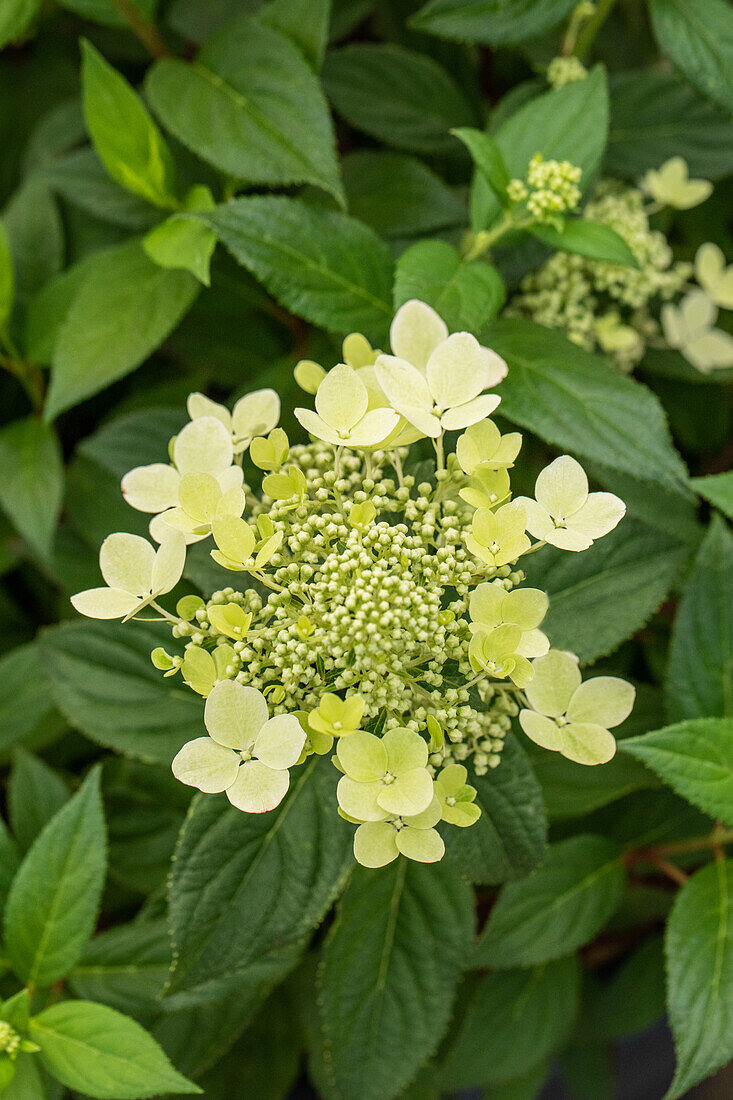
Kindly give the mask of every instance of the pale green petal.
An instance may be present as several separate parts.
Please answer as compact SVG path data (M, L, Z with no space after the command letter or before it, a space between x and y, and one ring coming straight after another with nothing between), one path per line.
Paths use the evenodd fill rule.
M182 783L193 786L206 793L219 793L225 791L236 780L239 764L238 757L234 752L217 744L208 737L200 737L185 744L175 757L171 765L174 776Z
M229 467L215 477L220 487L222 494L226 494L230 489L242 489L243 483L243 470L239 465L234 465Z
M726 267L724 254L716 244L709 242L700 246L697 252L695 260L695 271L697 280L718 306L728 309L733 309L733 264Z
M401 815L405 824L416 829L426 829L433 828L441 819L442 809L440 800L436 792L434 793L432 800L426 809L418 814L405 816Z
M477 821L481 815L481 809L475 802L457 802L453 805L443 807L442 816L443 820L452 825L460 827L469 827Z
M702 372L733 366L733 336L729 333L716 328L699 335L695 339L685 343L683 347L683 353L690 363Z
M491 420L486 419L478 423L471 425L459 438L456 445L456 454L459 463L464 472L470 475L482 464L486 464L492 459L500 444L501 434L499 430Z
M203 696L208 696L215 684L217 672L214 660L210 653L202 648L191 646L186 649L181 670L184 680L194 691Z
M470 533L464 536L465 541L468 551L480 560L489 565L495 565L495 555L490 551Z
M578 663L573 657L563 651L553 650L533 662L533 679L525 691L531 706L540 713L552 717L556 717L565 714L570 701L582 681Z
M605 763L611 760L615 754L616 744L614 737L608 730L599 725L588 723L570 723L561 730L562 744L560 750L563 756L577 763L587 765L596 765Z
M396 845L400 853L411 860L423 863L433 863L441 860L445 852L444 843L439 833L434 829L415 829L408 826L401 829L396 833Z
M345 729L356 730L360 725L365 709L365 702L362 696L358 694L352 694L345 699L341 704L342 710L342 724Z
M173 449L173 457L175 465L181 474L192 473L209 473L215 476L231 465L233 458L233 446L230 433L220 420L211 416L203 416L192 421L184 427L176 438Z
M436 778L435 782L444 793L448 796L456 796L461 789L466 785L468 774L467 770L463 765L455 764L451 764L444 767Z
M588 496L588 483L586 474L578 462L568 455L562 455L542 470L536 481L535 492L536 499L550 514L557 521L561 521L574 514L585 502Z
M360 865L371 868L376 868L384 866L392 862L399 855L396 843L396 830L391 824L381 821L362 824L357 828L354 837L354 856Z
M157 463L132 469L122 479L121 487L124 498L131 507L147 513L158 513L178 504L178 489L181 476L173 466L161 463Z
M533 673L532 666L527 658L515 651L513 655L513 666L508 674L513 683L521 689L525 689L532 679Z
M505 360L495 352L487 348L482 348L486 365L487 375L487 387L490 388L499 384L506 376L508 372L508 366Z
M211 737L219 744L242 751L251 749L259 732L268 720L268 709L266 700L260 691L252 687L244 686L233 680L223 680L213 688L207 699L204 715L204 722Z
M588 549L592 544L592 539L588 536L571 528L559 527L554 529L545 536L545 541L549 544L566 551L579 552Z
M187 544L192 544L206 537L206 534L195 534L201 526L180 508L172 508L153 517L149 526L150 535L156 542L161 543L167 538L172 530L183 533Z
M305 430L311 435L335 446L340 446L344 444L344 440L335 429L331 428L318 414L311 410L304 408L295 408L294 413L296 418Z
M418 406L403 405L399 411L406 421L423 436L430 438L439 438L443 431L440 420L433 414ZM399 445L406 445L405 439L412 440L414 436L404 436L400 430L399 437ZM392 446L398 445L393 440Z
M375 353L369 342L363 334L357 332L346 335L342 344L342 351L343 361L355 370L373 364L375 357Z
M275 770L256 760L251 760L241 764L235 781L226 791L227 797L232 805L246 813L264 813L276 808L281 802L288 790L290 779L288 770Z
M548 609L549 601L546 593L538 589L521 587L514 589L505 595L503 607L503 621L514 623L521 627L523 631L533 630L543 621Z
M497 514L492 510L488 508L480 508L475 513L472 520L472 532L477 541L483 545L488 546L495 542L499 542L499 522L497 518Z
M499 540L501 549L496 559L496 565L502 565L507 564L515 560L530 547L530 543L525 534L526 522L526 512L523 506L515 501L500 507L495 513L499 526Z
M487 363L480 344L471 333L459 332L448 337L437 346L427 362L426 373L428 384L436 405L443 410L466 404L478 396L488 385Z
M278 715L265 722L256 737L253 750L253 754L266 765L274 769L286 769L295 765L305 744L306 735L295 715Z
M232 425L232 419L230 413L223 405L213 401L198 391L190 394L187 400L187 410L191 420L206 416L218 419L230 433Z
M387 770L393 775L399 775L417 768L424 768L428 761L428 750L426 741L417 732L401 727L388 730L381 739L387 754Z
M166 537L161 543L154 559L152 574L152 595L164 594L172 590L181 578L186 558L186 544L184 535L179 532L172 532L170 536Z
M267 388L258 390L246 395L235 404L232 414L232 425L235 436L239 439L250 439L255 436L265 435L275 428L279 420L281 408L280 399L275 390Z
M514 624L503 624L490 632L485 638L483 649L485 656L490 660L499 661L508 655L515 653L520 642L522 633L520 628Z
M387 771L387 750L383 742L373 734L362 731L357 731L339 740L337 751L338 758L347 775L358 781L365 782L380 779Z
M545 634L537 628L529 631L523 631L521 639L516 651L517 654L530 659L539 657L544 655L548 652L550 647L549 640Z
M108 586L112 588L118 588L140 597L150 594L155 556L155 550L147 540L139 536L125 533L114 533L107 537L102 544L99 557L101 573Z
M507 593L503 585L490 582L483 582L476 587L471 594L469 604L469 613L472 620L489 630L500 624L504 618L503 609L507 597Z
M245 505L245 495L241 488L232 488L222 494L216 506L216 513L220 515L232 515L241 518Z
M441 425L447 431L459 430L470 426L491 415L500 404L501 398L497 395L483 394L468 402L453 407L443 414L441 418Z
M417 768L400 774L392 783L383 785L377 799L379 807L388 812L399 815L413 815L418 814L427 809L433 798L433 780L426 768Z
M212 533L217 546L226 557L235 562L241 563L249 560L253 552L256 540L255 535L250 526L242 518L228 515L216 515L212 521Z
M306 392L310 394L316 394L318 387L326 376L326 372L321 365L311 360L300 360L296 365L294 369L294 375L296 383Z
M222 495L218 480L210 474L187 474L182 477L179 489L179 504L186 514L199 523L209 523L217 510L217 505Z
M431 354L438 345L448 337L448 327L432 307L414 298L404 303L396 312L390 328L390 344L394 356L401 358L421 369L425 368Z
M109 619L124 618L144 603L138 597L132 596L128 591L118 588L100 587L80 592L72 596L70 602L79 613L91 618L100 619Z
M472 478L470 486L459 490L459 496L475 508L484 507L496 507L508 498L510 491L510 480L507 471L503 469L498 471L482 469L477 471Z
M572 531L589 537L594 540L603 536L615 528L626 512L626 507L623 501L612 493L604 492L594 492L589 495L586 501L576 513L569 519L569 527Z
M529 710L521 710L519 716L520 724L526 735L535 743L542 747L551 751L559 751L563 746L562 732L553 719Z
M431 413L434 403L426 380L422 373L408 361L394 356L380 355L375 364L375 370L378 381L393 408L407 417L405 410L421 410L426 413Z
M523 507L526 515L526 530L537 539L546 540L556 530L552 518L546 508L533 499L524 496L514 497L514 503Z
M348 434L364 415L368 406L368 398L366 388L354 370L343 364L337 364L327 375L319 387L315 400L316 411L324 422L341 435Z
M346 775L339 780L337 791L337 797L339 805L350 816L359 821L375 821L384 820L388 815L379 805L377 800L378 796L384 788L380 780L375 780L368 782L361 782Z
M599 676L588 680L581 684L575 692L567 709L567 717L572 722L597 724L608 729L618 725L628 717L633 707L636 693L633 685L622 679L615 677Z
M373 447L383 443L399 424L399 414L390 408L380 408L368 411L349 434L348 443L349 447Z
M522 437L519 432L503 434L498 448L490 464L494 468L503 468L512 467L521 449L522 443Z

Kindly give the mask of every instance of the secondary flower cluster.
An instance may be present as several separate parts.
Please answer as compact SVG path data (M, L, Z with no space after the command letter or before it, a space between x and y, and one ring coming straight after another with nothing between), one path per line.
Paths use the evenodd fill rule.
M280 401L272 389L248 394L230 411L196 393L188 401L190 421L170 443L170 462L132 469L121 483L128 504L151 515L150 532L159 549L135 535L114 533L103 543L99 561L107 587L80 593L71 601L80 612L98 618L131 618L144 609L168 622L184 653L152 652L153 664L167 676L178 675L205 700L205 734L183 746L171 765L178 779L207 793L223 793L242 812L267 812L282 802L292 773L312 756L329 756L341 776L337 786L338 812L355 825L355 856L366 866L381 866L400 855L427 863L441 858L445 844L438 825L471 827L482 813L468 771L480 776L500 764L503 741L515 716L531 739L580 763L604 763L616 749L610 730L632 709L633 688L605 676L581 685L576 659L553 650L540 627L549 603L544 593L524 586L517 560L547 544L579 552L617 525L625 507L612 493L591 493L583 469L569 455L556 459L538 476L534 497L511 497L510 472L522 447L519 433L502 434L490 418L501 398L489 391L507 374L505 361L466 332L451 334L438 314L423 302L409 301L398 310L391 327L391 353L374 350L359 333L345 339L342 362L328 370L305 360L296 367L296 379L315 396L315 408L295 411L312 442L292 445L279 423ZM173 613L158 602L183 576L187 545L211 538L213 560L245 582L203 597L183 595ZM244 483L244 460L259 484L256 490ZM446 432L459 432L454 452L446 454Z
M733 308L733 268L727 268L721 250L713 243L704 244L698 251L693 271L699 285L689 285L694 266L675 260L665 236L650 225L650 217L664 205L684 210L707 199L713 186L706 181L689 179L686 162L677 156L658 169L648 172L637 188L612 180L601 181L582 213L586 219L610 226L627 242L637 261L637 268L586 259L580 255L558 252L524 279L507 312L529 317L543 325L562 329L571 340L591 350L599 350L624 371L631 371L641 360L647 347L664 344L680 351L696 369L704 372L733 365L733 336L715 326L719 307ZM683 291L687 291L679 304L671 302Z
M582 169L568 161L546 160L540 152L531 157L526 180L510 179L507 189L508 196L513 203L525 203L527 212L532 222L552 224L558 216L576 209L581 201L581 192L578 185L582 175Z

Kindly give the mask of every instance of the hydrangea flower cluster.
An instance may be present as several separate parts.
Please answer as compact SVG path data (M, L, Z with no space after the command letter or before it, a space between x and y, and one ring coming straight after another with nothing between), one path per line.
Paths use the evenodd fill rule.
M502 434L490 417L501 401L493 389L507 372L505 361L466 332L452 333L431 306L413 300L402 305L390 326L391 353L375 350L360 333L346 337L342 361L328 371L311 361L298 364L295 377L315 398L315 407L295 410L311 442L292 445L279 424L279 399L271 389L248 394L231 412L196 393L187 403L191 420L170 444L171 461L131 470L121 484L128 504L151 515L150 532L159 549L134 535L112 534L103 544L99 561L108 587L81 593L72 599L78 611L98 619L158 615L185 646L182 657L157 648L151 658L165 676L178 675L205 700L202 735L183 746L171 766L178 779L207 793L222 793L243 813L274 810L288 791L291 772L313 755L329 756L338 772L338 812L355 826L354 850L359 863L376 868L400 856L424 862L439 860L444 853L443 826L470 827L482 814L468 771L480 776L500 764L503 741L516 716L528 735L546 747L588 764L609 760L614 744L609 730L631 707L633 688L611 678L597 678L580 688L576 661L554 651L540 628L549 603L544 592L526 587L518 559L548 544L578 552L615 527L626 509L612 493L589 493L586 476L575 459L562 455L539 474L534 497L511 497L510 474L523 443L519 433ZM204 598L183 595L172 612L159 604L183 576L187 545L211 539L211 558L242 581ZM531 692L538 672L559 661L574 665L556 699L546 686ZM244 455L258 475L256 490L243 481ZM448 454L448 432L461 434Z
M512 203L524 203L530 220L542 224L552 224L557 220L558 216L574 210L578 207L582 196L578 185L582 175L582 169L568 161L546 160L541 153L536 153L530 161L526 180L511 179L507 187L507 194Z

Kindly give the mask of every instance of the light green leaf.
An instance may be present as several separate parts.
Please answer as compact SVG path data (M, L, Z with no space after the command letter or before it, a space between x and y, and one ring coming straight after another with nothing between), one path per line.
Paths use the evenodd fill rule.
M326 90L336 109L351 125L390 145L413 152L456 156L461 148L449 131L453 128L472 124L475 120L463 93L450 75L432 58L390 43L357 43L329 53L325 60L323 73Z
M50 554L63 494L64 473L60 446L54 429L36 418L14 421L0 431L0 504L22 536L45 558Z
M173 1093L193 1094L203 1091L177 1072L155 1040L135 1021L108 1007L86 1001L66 1001L51 1006L31 1019L30 1034L41 1048L40 1058L45 1067L66 1086L102 1100L124 1100Z
M673 631L667 672L666 695L668 713L671 720L704 717L733 717L733 535L721 517L715 517L700 549L681 599Z
M0 331L5 329L12 310L15 294L15 280L13 262L7 232L4 226L0 221Z
M94 265L93 276L83 281L59 330L54 349L51 379L45 416L50 420L66 409L82 401L133 370L163 342L191 305L199 290L199 283L187 272L161 269L147 257L138 241L132 240L106 252Z
M660 402L646 387L616 371L601 358L583 350L555 331L522 320L500 320L483 333L483 342L500 354L509 364L508 375L499 388L502 397L501 414L558 447L633 475L642 474L645 480L686 492L686 470L671 441L665 415Z
M413 297L424 301L433 307L447 323L451 331L477 331L495 319L505 300L506 292L502 278L496 268L484 262L464 262L452 245L441 241L419 241L404 252L397 263L394 291L395 309Z
M580 987L580 969L577 957L570 956L540 966L492 972L481 978L455 1032L451 1035L442 1063L441 1084L446 1092L483 1085L508 1082L543 1062L558 1049L568 1036L577 1013Z
M692 176L714 180L729 175L733 170L733 119L674 73L658 69L614 73L610 80L610 100L611 116L605 169L611 175L634 180L650 168L657 168L673 156L682 155L687 162Z
M313 323L335 332L363 331L368 337L383 336L392 316L391 293L393 263L387 246L366 226L344 215L312 208L297 200L276 196L256 196L235 200L199 216L214 229L236 260L262 281L271 294L289 310Z
M494 139L488 134L473 128L458 128L453 131L454 135L466 145L478 171L485 179L501 202L510 179L500 147Z
M482 776L471 775L469 782L477 789L476 801L482 811L481 817L468 829L447 828L445 832L446 860L453 862L472 881L489 884L495 884L522 877L534 868L542 858L546 842L547 828L541 791L524 752L513 735L507 735L500 767Z
M15 274L16 295L18 302L25 303L31 295L38 291L63 266L64 252L64 230L56 202L41 177L32 174L16 191L3 212L3 220Z
M638 262L626 241L614 230L609 226L582 218L569 218L564 221L562 231L551 225L539 225L530 227L529 232L547 245L558 250L580 255L595 261L638 268Z
M41 6L41 0L5 0L0 13L0 48L4 47L9 43L21 37L34 20Z
M93 770L80 789L48 823L33 844L11 886L5 913L5 945L14 970L24 982L46 989L65 976L75 964L92 933L97 916L106 867L106 846L105 827L99 788L99 771Z
M733 718L701 718L683 722L624 741L621 746L622 750L641 760L677 792L712 817L733 826Z
M650 0L650 13L653 32L661 50L693 84L729 111L733 110L733 10L725 0L706 0L704 9L685 0Z
M496 45L515 44L540 35L555 26L569 14L575 5L575 0L467 0L431 0L409 21L412 27L420 31L458 40Z
M342 192L335 155L333 128L321 87L301 53L286 37L255 19L242 15L209 38L192 65L172 57L156 62L146 75L146 92L152 107L167 129L198 155L216 167L252 184L286 185L300 183L315 184L342 200Z
M200 700L177 678L165 679L150 663L150 651L163 644L171 652L170 630L143 623L111 624L84 620L66 623L49 629L42 634L40 643L53 695L59 708L71 723L97 743L143 761L169 764L182 744L203 733L203 712Z
M98 154L111 177L124 188L158 206L175 207L175 169L170 151L163 137L140 99L127 82L87 40L82 40L82 80L84 113L88 130Z
M356 218L370 226L381 236L401 240L421 234L427 234L466 224L465 204L456 192L425 164L415 157L388 151L358 150L344 158L342 168L349 211Z
M733 471L728 471L720 474L690 479L690 483L695 491L711 503L728 517L733 519Z
M357 1100L387 1100L405 1087L438 1043L448 1020L454 991L469 950L474 929L473 893L457 871L445 864L421 865L402 858L376 872L359 868L354 872L323 950L318 982L322 1074L329 1087L326 1095Z
M173 216L148 232L143 241L143 246L148 256L157 264L166 269L182 269L190 271L204 286L210 286L210 263L217 241L216 234L206 226L192 219L179 216Z
M677 1067L675 1077L665 1100L673 1100L686 1094L691 1087L733 1058L733 862L716 860L697 872L678 892L666 930L665 948L668 980L668 1011L677 1053Z
M13 764L8 785L8 806L9 818L13 834L22 852L27 851L36 837L61 807L69 800L69 790L66 782L44 762L21 748L14 753Z
M528 583L547 592L550 597L550 607L542 627L554 647L573 650L585 664L611 652L648 622L670 590L688 553L688 548L683 544L628 517L622 520L618 527L581 554L575 556L548 546L527 560Z
M316 926L335 897L352 862L350 827L333 813L337 774L327 761L312 760L293 772L289 794L277 809L267 814L251 815L234 810L224 798L197 797L182 831L170 888L170 907L175 960L170 986L172 1006L208 1001L236 987L254 961L274 947L283 948L302 941ZM201 892L202 880L210 886Z
M625 887L625 876L618 848L600 836L582 835L552 845L548 850L545 861L524 880L504 886L477 946L474 961L476 965L503 969L538 964L570 954L600 931L619 906Z

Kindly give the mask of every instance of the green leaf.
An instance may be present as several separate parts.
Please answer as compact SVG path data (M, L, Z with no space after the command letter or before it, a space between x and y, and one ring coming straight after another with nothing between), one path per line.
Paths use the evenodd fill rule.
M292 312L321 327L337 332L363 331L367 336L384 335L392 316L391 295L393 263L387 246L366 226L342 214L316 209L296 200L275 196L254 196L235 200L200 216L217 234L238 262L258 278L278 301Z
M166 269L182 269L190 271L207 288L210 284L210 263L217 241L216 234L205 225L192 219L180 216L173 216L148 232L143 241L143 246L146 253L155 263Z
M626 505L628 518L639 521L647 527L666 534L674 544L683 543L691 548L696 548L702 538L703 528L698 518L698 503L683 485L674 488L662 487L641 477L619 472L595 462L585 462L584 467L589 476L600 483L602 488L620 497Z
M43 828L68 800L70 791L63 779L39 758L20 748L15 752L8 787L8 806L9 818L13 834L22 852L26 852Z
M36 418L32 417L14 422L0 430L0 504L22 536L45 558L50 554L62 500L64 473L60 446L54 429Z
M4 822L0 818L0 915L4 909L12 881L20 865L21 860L17 847Z
M135 1021L108 1007L86 1001L67 1001L50 1006L30 1020L30 1033L41 1048L40 1058L46 1068L67 1087L78 1090L91 1097L113 1100L140 1098L170 1093L200 1094L200 1088L177 1072L155 1040Z
M74 150L55 160L40 172L41 177L55 193L76 207L101 220L133 230L145 230L157 223L161 209L121 186L110 176L93 148L86 146ZM92 260L96 253L92 253L87 259Z
M49 189L40 176L31 175L14 194L3 213L3 221L8 240L15 275L16 295L18 302L25 303L31 295L38 291L63 266L64 252L64 231L57 205Z
M7 232L4 226L0 221L0 331L5 329L12 310L15 294L15 280L13 262Z
M477 169L501 201L510 179L501 150L497 142L488 134L473 128L458 128L453 130L454 135L466 145Z
M5 945L14 970L24 982L44 988L65 977L77 961L95 925L106 870L106 846L105 827L99 788L99 771L93 770L80 789L53 817L34 842L11 886L5 913Z
M733 110L733 10L725 0L706 0L704 10L686 0L650 0L650 13L653 32L661 50L693 84L729 111Z
M497 269L482 261L464 262L454 247L445 241L419 241L404 252L397 263L394 291L395 309L413 297L433 305L452 331L477 331L494 320L505 301L506 289Z
M665 1100L673 1100L686 1094L692 1086L728 1062L733 1056L733 862L716 860L697 872L679 891L667 926L665 944L668 981L668 1011L677 1053L677 1067L675 1077Z
M41 6L41 0L5 0L0 13L0 49L5 47L9 43L21 37L34 20Z
M483 334L483 341L508 361L509 371L500 388L502 415L556 446L635 476L641 474L646 480L684 492L686 484L686 470L671 441L665 415L660 402L647 388L630 378L623 376L600 357L585 351L557 332L529 322L511 319L499 321Z
M171 154L166 142L140 99L127 82L103 57L89 41L82 39L82 75L83 105L87 128L99 156L111 177L124 188L158 206L167 207L175 206L175 170Z
M622 750L641 760L678 793L711 816L733 826L733 718L700 718L680 723L627 740L621 744Z
M333 127L319 82L298 49L286 37L257 20L244 15L232 21L206 41L193 64L169 57L155 63L147 74L145 87L151 106L168 130L199 156L216 167L252 184L286 185L301 183L316 184L342 201L342 191L335 154Z
M611 652L648 622L668 594L688 553L685 545L630 518L624 518L615 529L582 554L575 556L548 546L527 560L526 572L531 586L543 589L550 597L550 608L542 626L554 647L574 651L585 664Z
M728 471L720 474L702 477L692 478L690 483L697 493L706 499L728 517L733 519L733 471Z
M458 40L495 45L515 44L540 35L549 30L567 17L575 6L575 0L467 0L431 0L410 19L410 26L420 31Z
M538 151L547 159L569 160L583 169L580 187L585 190L593 179L603 157L608 131L608 96L605 70L598 65L584 80L551 90L530 100L509 117L493 135L503 155L510 177L525 179L530 160ZM482 176L478 175L474 181L471 194L471 217L473 229L477 231L488 227L501 211L499 201Z
M143 921L115 927L94 937L85 948L80 959L68 977L68 983L75 996L81 999L99 1002L135 1018L144 1026L148 1026L161 1014L160 998L170 969L171 951L167 923L164 919Z
M500 766L483 776L472 775L470 782L477 790L477 803L482 809L481 818L469 829L448 828L445 835L446 857L474 882L493 884L524 877L540 862L546 845L547 827L541 791L524 752L514 737L507 735Z
M422 865L401 858L377 872L357 868L339 905L338 916L325 942L319 973L319 1009L324 1081L328 1083L327 1096L363 1100L388 1100L400 1092L435 1048L448 1021L454 991L469 950L474 930L473 893L457 871L444 864Z
M416 157L389 151L360 150L347 155L342 164L345 190L350 214L370 226L381 236L401 240L421 234L430 233L466 224L465 202L440 177Z
M545 861L524 880L504 886L478 944L474 961L476 965L508 969L517 966L530 966L568 955L584 944L601 930L620 904L625 889L625 876L618 849L614 844L599 836L581 835L552 845L548 850Z
M259 13L259 21L273 27L292 40L315 70L320 69L328 40L331 11L331 0L270 0Z
M688 718L733 716L733 535L720 517L715 517L696 558L680 603L673 631L667 672L666 695L669 717L674 721Z
M170 630L145 623L110 624L84 620L66 623L46 630L40 638L41 653L46 663L52 693L60 710L72 724L97 743L143 761L168 765L182 745L203 733L203 714L201 702L180 680L163 678L150 662L150 652L160 644L171 650Z
M638 263L634 254L624 239L609 226L578 217L564 220L562 231L550 225L539 225L530 227L529 232L547 245L558 250L580 255L595 261L638 268Z
M118 9L112 0L59 0L60 5L85 19L95 21L107 26L120 28L128 26L127 19ZM158 0L133 0L145 17L153 18Z
M173 1006L209 1000L236 987L253 962L273 948L283 948L302 941L320 921L336 895L352 862L350 827L333 813L336 774L329 764L312 759L292 774L290 793L276 810L262 815L246 815L232 808L224 798L196 797L181 834L170 889L170 908L175 960L170 986Z
M190 307L200 286L188 272L162 269L147 258L138 240L131 240L106 252L94 265L93 276L83 281L60 328L55 345L51 378L45 413L48 419L91 396L136 368L164 341Z
M665 1008L665 979L662 937L654 935L624 960L609 981L601 983L583 1006L580 1024L581 1035L595 1041L612 1041L648 1029L663 1016Z
M432 58L390 43L357 43L329 53L324 64L323 74L326 90L337 111L354 127L386 143L411 152L455 156L460 149L450 132L452 128L473 124L472 111L460 89L451 76Z
M692 175L714 180L729 175L733 170L733 119L673 72L653 69L614 73L610 80L610 99L611 117L605 168L609 174L634 181L649 168L657 168L673 156L682 155L687 162Z
M541 1062L528 1071L513 1079L502 1084L491 1086L484 1090L484 1100L535 1100L540 1094L550 1072L550 1066L546 1063ZM597 1096L593 1100L601 1100Z
M580 969L577 957L571 956L536 967L491 972L480 979L457 1029L451 1036L442 1064L441 1084L445 1092L482 1085L506 1082L523 1074L545 1060L557 1050L569 1035L578 1007L580 987Z

